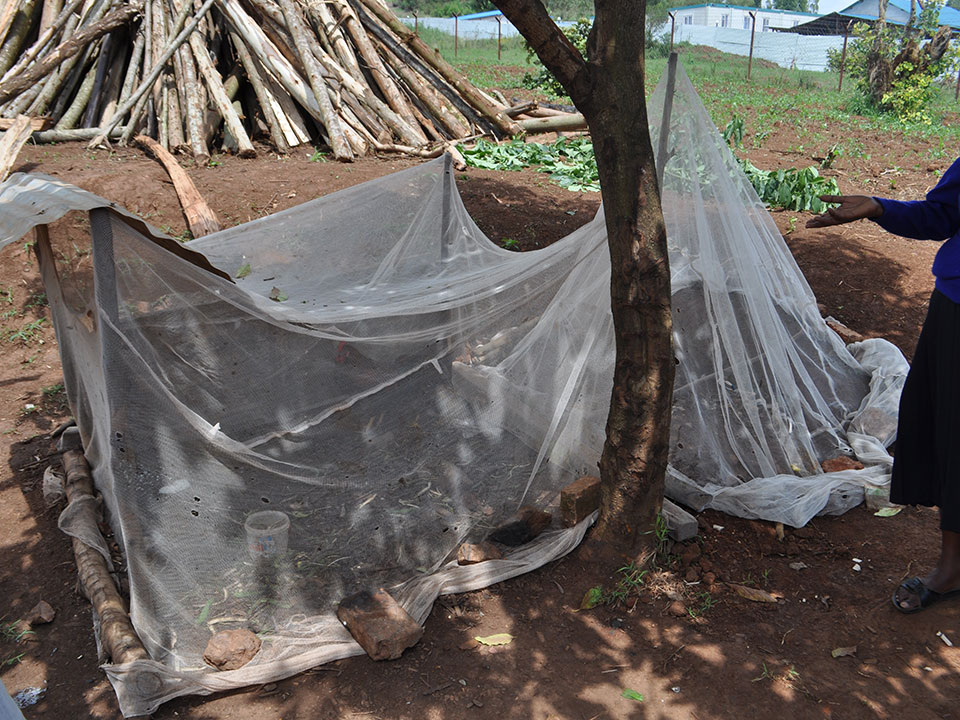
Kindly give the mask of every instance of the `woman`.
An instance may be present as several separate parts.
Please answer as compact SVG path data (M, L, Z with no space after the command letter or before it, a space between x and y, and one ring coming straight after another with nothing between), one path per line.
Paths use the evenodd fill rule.
M891 502L940 508L941 552L937 566L926 576L905 580L893 594L893 606L905 613L917 612L953 594L960 594L960 158L946 172L924 200L907 202L861 196L822 196L823 201L840 205L806 222L808 228L826 227L868 218L893 234L915 239L943 241L931 268L936 280L927 315L901 397L897 437L891 487Z

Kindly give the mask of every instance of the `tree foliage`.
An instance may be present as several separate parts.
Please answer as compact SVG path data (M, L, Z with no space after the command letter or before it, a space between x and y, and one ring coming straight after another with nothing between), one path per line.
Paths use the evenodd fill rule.
M772 5L773 9L796 12L810 12L816 10L816 0L773 0ZM813 5L813 10L810 9Z
M892 113L903 122L932 122L926 110L937 90L936 80L957 68L957 47L951 47L951 33L949 28L937 26L943 0L932 0L923 6L917 17L912 6L909 20L903 28L887 24L883 18L873 25L859 23L853 27L853 40L848 47L845 71L856 80L857 90L870 105L881 111ZM840 71L841 55L838 51L829 51L829 63L832 70Z
M396 4L399 9L406 12L414 12L421 16L448 17L455 14L460 15L497 9L492 0L396 0ZM593 0L548 0L545 4L552 16L567 19L593 16Z

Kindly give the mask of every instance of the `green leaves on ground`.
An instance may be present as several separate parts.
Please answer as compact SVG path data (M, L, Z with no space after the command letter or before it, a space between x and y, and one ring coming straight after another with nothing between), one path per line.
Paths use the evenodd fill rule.
M572 191L599 192L599 179L591 140L587 138L561 138L549 145L514 140L499 144L480 138L472 148L458 147L468 165L483 169L507 171L518 171L535 165L539 172L549 173L555 183Z
M621 696L627 699L633 700L639 702L644 702L644 698L643 694L631 689L627 688L622 691Z
M834 179L822 177L814 166L803 169L781 169L769 171L761 170L747 160L738 159L739 164L763 202L769 206L794 211L808 210L817 213L823 212L827 206L819 199L820 195L839 195L839 187Z
M540 172L549 173L553 182L572 191L598 192L600 188L592 142L587 138L561 138L549 145L514 140L499 144L480 138L472 148L458 146L468 165L483 169L506 171L515 171L534 166ZM771 207L795 211L823 212L826 206L818 197L824 194L840 194L835 179L822 177L817 168L761 170L747 160L738 159L738 163L764 203ZM730 131L734 139L738 136L742 138L742 124Z

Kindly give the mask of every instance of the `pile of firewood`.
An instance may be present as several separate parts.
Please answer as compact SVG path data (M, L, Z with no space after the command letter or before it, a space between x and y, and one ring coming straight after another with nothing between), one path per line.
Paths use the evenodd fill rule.
M109 138L126 142L139 132L156 138L164 149L188 154L205 163L215 145L248 158L256 153L250 137L266 136L279 153L308 142L325 145L336 159L349 160L375 150L433 156L455 141L480 135L511 136L524 132L514 117L535 107L512 108L476 88L377 0L0 0L0 127L20 114L44 119L45 127L33 134L36 141L82 139L97 147Z

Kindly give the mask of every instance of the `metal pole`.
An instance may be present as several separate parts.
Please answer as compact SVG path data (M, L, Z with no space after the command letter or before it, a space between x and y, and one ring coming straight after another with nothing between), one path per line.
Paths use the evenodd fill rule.
M457 56L458 52L458 15L454 13L455 25L455 56Z
M838 86L838 92L840 92L842 88L842 84L845 66L845 62L849 32L853 21L849 21L845 27L843 44L840 65L840 71Z
M667 13L671 20L670 50L672 53L674 44L675 18L675 13Z
M501 58L501 45L502 31L501 16L495 16L498 25L498 62Z
M752 21L751 24L751 34L749 54L748 64L747 79L749 81L751 76L753 52L754 48L755 28L756 18L756 12L749 12Z
M415 34L418 34L418 14L414 11L413 15L415 19Z
M657 159L657 170L658 186L662 194L664 168L668 160L667 154L670 126L675 89L678 54L675 50L670 52L667 69L667 82L659 137Z

